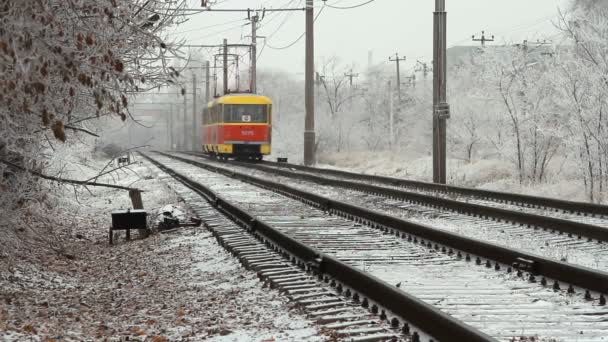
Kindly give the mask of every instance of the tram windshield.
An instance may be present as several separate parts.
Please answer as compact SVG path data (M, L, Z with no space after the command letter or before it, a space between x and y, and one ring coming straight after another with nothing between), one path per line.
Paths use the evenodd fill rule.
M240 104L225 104L224 107L224 122L229 123L235 123L239 122L248 123L266 123L268 116L268 105Z

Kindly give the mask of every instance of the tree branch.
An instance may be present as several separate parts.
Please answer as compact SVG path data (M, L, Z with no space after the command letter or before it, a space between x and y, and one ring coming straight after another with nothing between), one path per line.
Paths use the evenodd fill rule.
M23 167L2 159L0 159L0 163L2 163L12 168L27 172L37 177L52 181L69 184L84 186L93 186L113 188L118 189L132 191L143 191L136 188L126 187L118 185L101 183L68 179L56 177L45 175L37 171L27 169Z
M99 135L83 128L73 126L69 125L68 125L63 126L67 129L70 129L76 131L80 131L96 137L100 137Z

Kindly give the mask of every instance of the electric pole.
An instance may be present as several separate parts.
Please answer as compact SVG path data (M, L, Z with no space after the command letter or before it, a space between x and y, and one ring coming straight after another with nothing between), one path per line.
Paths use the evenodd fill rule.
M205 82L205 104L204 108L207 108L208 104L210 100L210 62L207 60L205 63L205 71L206 69L205 77L206 81Z
M170 145L169 150L173 150L174 148L174 122L173 107L173 103L170 103L169 122L169 129L168 127L169 133L169 137Z
M394 91L391 84L391 82L389 79L388 83L389 105L389 145L391 149L393 149L394 143Z
M251 81L250 87L251 93L255 94L257 91L257 24L259 20L259 16L256 11L256 14L251 17L252 34L251 35L252 44L251 45L251 78L250 83Z
M446 184L446 121L449 117L449 106L447 102L446 87L446 35L447 27L445 7L445 0L435 0L434 25L434 41L433 52L434 56L433 65L433 166L433 181L437 183Z
M188 127L187 122L187 98L186 89L184 86L184 91L183 95L184 101L183 120L182 125L183 123L183 137L181 150L186 150L187 148Z
M306 0L306 13L305 17L306 27L306 48L305 71L305 111L304 152L304 164L308 166L315 164L315 135L314 100L314 25L314 0Z
M400 58L398 54L399 53L395 53L395 58L389 57L389 61L393 61L396 62L397 83L397 91L398 95L399 105L401 104L401 90L400 85L401 87L400 72L400 61L405 61L407 57L404 57Z
M228 44L227 39L224 38L223 41L223 95L224 95L228 94Z
M197 115L196 102L197 102L196 93L196 75L193 71L192 78L193 76L192 93L192 133L191 146L193 151L196 151L197 149L198 136L197 131L198 133Z
M475 35L472 35L472 40L481 42L481 46L484 47L486 42L490 42L494 41L494 35L491 36L491 38L486 38L485 35L485 31L482 31L481 38L475 38Z
M414 74L411 75L413 76L407 76L403 78L407 79L407 83L403 83L407 85L412 85L414 89L416 85L416 75Z
M358 73L354 74L351 69L349 73L345 73L344 76L349 78L349 82L351 88L352 86L354 77L358 77L359 75Z
M433 68L429 68L427 63L426 62L422 62L418 60L417 59L417 63L419 66L420 67L416 68L416 71L422 71L423 73L424 78L426 78L430 70L431 72Z

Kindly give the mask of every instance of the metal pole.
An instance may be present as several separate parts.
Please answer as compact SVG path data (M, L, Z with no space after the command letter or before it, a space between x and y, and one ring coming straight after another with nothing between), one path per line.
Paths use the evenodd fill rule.
M305 120L304 143L304 165L313 165L316 163L315 156L315 135L314 100L314 7L313 0L307 0L306 5L306 49L305 72L305 107L306 113Z
M251 17L252 32L251 59L251 83L250 87L251 93L257 93L257 25L259 18L257 14Z
M224 39L223 42L223 95L224 95L228 94L228 46L227 39Z
M449 107L447 103L446 88L446 31L447 27L446 20L447 14L445 11L445 0L435 0L434 25L434 41L433 106L433 181L436 183L446 184L446 121L449 116Z
M197 102L196 95L196 74L194 73L192 74L193 80L192 101L192 128L191 143L192 151L196 151L197 149L198 136L197 131L198 133L197 115L196 102Z
M396 54L396 64L397 82L397 90L398 96L399 104L400 106L402 102L401 95L401 91L400 86L401 88L400 73L400 60L398 56L398 54Z
M184 104L183 102L184 107L183 112L183 118L182 122L183 126L183 134L182 145L180 149L181 150L186 150L187 148L188 124L187 126L187 95L185 92L183 96L184 100Z
M395 53L395 58L389 57L389 61L393 61L396 62L397 83L397 89L399 102L398 104L400 107L401 103L401 92L400 88L401 84L400 77L400 61L405 61L407 57L404 57L400 58L398 54L399 53Z
M205 83L205 108L207 107L208 103L210 100L210 62L207 60L205 63L205 68L206 72L205 77L206 78Z
M394 145L394 95L391 83L391 81L388 82L389 100L389 140L390 138L389 144L391 148L392 149Z
M171 102L170 107L170 150L173 150L174 148L174 118L173 105Z
M166 134L165 138L166 140L167 150L170 150L171 148L171 140L170 123L171 125L170 111L166 111L168 112L165 112L166 122Z

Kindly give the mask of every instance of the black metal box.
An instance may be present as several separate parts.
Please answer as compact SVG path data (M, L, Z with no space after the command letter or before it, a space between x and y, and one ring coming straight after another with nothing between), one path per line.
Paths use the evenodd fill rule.
M112 230L139 229L147 229L147 213L145 210L136 209L132 210L117 210L112 212Z

